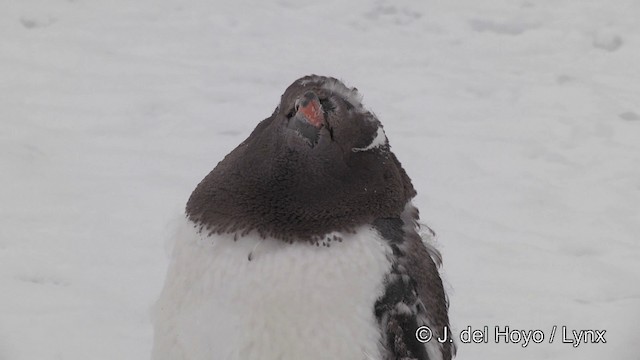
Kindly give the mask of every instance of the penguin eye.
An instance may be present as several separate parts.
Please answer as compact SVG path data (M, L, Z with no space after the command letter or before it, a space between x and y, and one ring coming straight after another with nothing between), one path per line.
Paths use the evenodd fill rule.
M319 101L326 115L327 112L335 110L336 107L335 106L332 101L328 98L321 98L323 99L319 99Z
M295 108L290 110L286 115L286 118L289 119L290 119L296 114L297 110L297 105Z

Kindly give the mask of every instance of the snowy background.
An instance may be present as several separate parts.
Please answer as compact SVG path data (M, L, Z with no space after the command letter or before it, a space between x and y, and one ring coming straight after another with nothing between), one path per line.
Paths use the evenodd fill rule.
M458 344L459 359L639 359L640 309L640 4L637 0L543 1L319 1L315 0L245 1L177 1L1 0L0 11L0 360L65 359L147 359L153 342L149 311L161 288L168 262L167 234L195 185L277 105L281 93L295 78L312 73L334 76L359 89L366 104L382 120L393 149L414 181L422 217L439 234L455 335L467 327L490 326L489 344ZM606 344L563 345L558 334L553 345L547 342L552 325L606 330ZM494 344L493 326L542 331L547 336L543 344Z

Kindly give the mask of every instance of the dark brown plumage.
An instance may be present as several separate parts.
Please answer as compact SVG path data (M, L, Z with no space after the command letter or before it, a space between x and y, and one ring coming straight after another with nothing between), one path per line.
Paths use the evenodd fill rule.
M264 236L270 236L287 241L312 240L332 231L349 231L362 224L370 223L376 218L394 216L401 213L406 202L416 194L411 182L395 156L387 151L352 151L371 144L381 123L357 101L357 91L346 87L336 79L310 76L295 81L282 96L280 104L272 115L260 123L248 138L229 154L204 178L191 195L186 210L189 218L211 232L222 233L248 232L254 230ZM294 121L296 101L310 91L316 94L323 106L325 122L318 132L317 142L312 144L297 131L288 127L289 122Z

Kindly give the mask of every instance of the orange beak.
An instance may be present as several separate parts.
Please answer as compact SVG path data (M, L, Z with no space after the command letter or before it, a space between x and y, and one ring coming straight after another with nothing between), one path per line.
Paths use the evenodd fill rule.
M322 127L324 123L324 116L320 102L317 96L312 92L307 92L304 96L296 101L297 113L301 115L312 125L318 128Z

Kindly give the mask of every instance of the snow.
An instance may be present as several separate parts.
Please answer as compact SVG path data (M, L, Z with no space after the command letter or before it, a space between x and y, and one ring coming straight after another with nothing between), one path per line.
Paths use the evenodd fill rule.
M156 1L10 0L0 3L0 295L0 359L148 359L153 345L149 311L160 291L168 263L167 237L194 186L263 119L271 114L286 86L301 76L312 73L335 76L356 87L384 125L391 146L420 192L415 201L425 222L438 233L455 335L468 328L489 327L489 343L458 345L458 359L635 359L640 316L640 114L640 3L633 0L546 1L462 0L435 3L415 0L342 1ZM544 331L546 342L526 346L494 342L493 327ZM606 344L565 344L559 339L561 327L606 330ZM559 326L554 344L547 343L553 325Z

